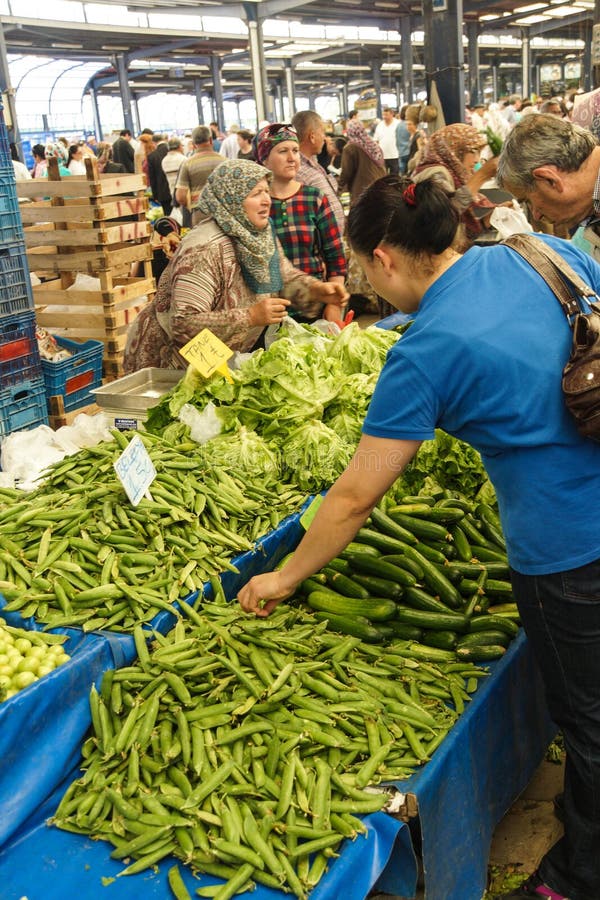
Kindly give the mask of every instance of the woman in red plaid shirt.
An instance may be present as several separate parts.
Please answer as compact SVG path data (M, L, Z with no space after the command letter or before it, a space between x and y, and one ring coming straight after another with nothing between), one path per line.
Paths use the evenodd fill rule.
M263 127L256 137L256 160L272 172L270 216L286 256L295 267L306 273L325 281L344 283L347 267L341 234L327 197L317 188L303 184L296 179L300 164L300 153L297 133L292 126L278 123ZM326 306L323 311L323 318L340 321L340 306ZM300 315L294 316L301 321L308 321Z

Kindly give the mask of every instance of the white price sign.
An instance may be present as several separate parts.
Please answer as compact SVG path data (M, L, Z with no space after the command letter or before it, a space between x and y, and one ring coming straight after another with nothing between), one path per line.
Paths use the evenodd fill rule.
M156 470L140 437L137 433L114 464L116 472L133 506L137 506L141 499L147 492L156 475Z

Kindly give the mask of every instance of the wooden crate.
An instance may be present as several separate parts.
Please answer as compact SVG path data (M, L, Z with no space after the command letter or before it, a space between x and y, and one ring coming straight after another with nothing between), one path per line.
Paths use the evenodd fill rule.
M99 175L95 159L86 159L86 175L60 178L56 160L50 159L48 180L18 182L17 187L18 197L30 200L20 205L30 270L38 275L43 282L33 288L37 323L55 334L78 340L100 340L105 344L104 377L115 378L123 374L122 363L127 331L145 301L153 296L156 287L152 272L152 230L146 218L148 203L145 193L145 175ZM78 274L93 276L99 283L94 289L74 289Z

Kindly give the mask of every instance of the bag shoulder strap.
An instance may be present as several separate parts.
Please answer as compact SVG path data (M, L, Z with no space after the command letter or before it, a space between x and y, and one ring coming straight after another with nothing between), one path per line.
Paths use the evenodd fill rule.
M511 248L525 259L538 273L548 285L561 305L568 320L581 311L577 296L596 298L596 293L572 268L564 259L543 241L528 234L516 234L505 239L501 243Z

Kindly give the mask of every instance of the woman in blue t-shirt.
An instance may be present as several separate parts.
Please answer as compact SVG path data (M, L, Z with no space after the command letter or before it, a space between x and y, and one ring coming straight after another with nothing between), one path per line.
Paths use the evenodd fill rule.
M447 194L431 180L414 185L409 180L390 176L373 183L350 211L347 233L353 250L375 291L403 312L416 314L412 325L391 350L375 390L358 448L349 466L329 492L296 553L280 571L254 577L238 594L242 608L264 617L304 579L320 569L344 548L421 445L439 427L477 448L496 490L520 616L544 678L551 718L563 731L567 753L564 804L565 834L544 857L536 873L509 898L540 896L586 900L600 899L600 515L600 445L580 436L564 402L560 379L571 348L572 334L558 301L535 270L507 246L474 247L462 256L452 248L460 217ZM596 291L600 291L600 266L568 242L542 236Z

